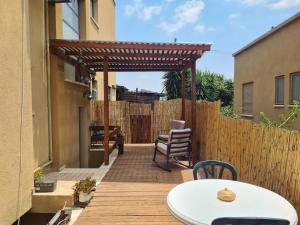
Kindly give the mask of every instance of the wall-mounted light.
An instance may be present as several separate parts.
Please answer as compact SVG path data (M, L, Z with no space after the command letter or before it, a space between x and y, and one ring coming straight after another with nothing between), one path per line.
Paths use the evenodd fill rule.
M183 61L184 60L180 59L179 58L178 63L180 66L183 65Z
M87 100L92 100L93 98L92 94L90 90L87 90L83 92L83 97L89 99Z
M83 59L80 57L79 56L77 60L79 64L83 63Z
M93 69L90 73L90 80L94 81L95 79L96 73Z

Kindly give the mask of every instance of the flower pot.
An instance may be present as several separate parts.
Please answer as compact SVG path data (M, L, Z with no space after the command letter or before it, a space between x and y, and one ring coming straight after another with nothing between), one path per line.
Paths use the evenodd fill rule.
M57 182L56 180L34 180L34 184L35 192L54 192L56 188Z
M93 192L91 192L88 194L89 193L85 193L81 191L79 193L79 202L83 203L87 202L91 201L90 200L93 196Z

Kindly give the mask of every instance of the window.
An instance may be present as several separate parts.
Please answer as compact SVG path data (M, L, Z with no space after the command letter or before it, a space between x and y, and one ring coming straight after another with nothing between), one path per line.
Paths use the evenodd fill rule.
M97 0L90 0L90 16L96 20L97 22L97 15L98 17L97 12Z
M284 105L284 76L278 76L276 77L275 78L275 105Z
M242 100L242 112L243 114L252 115L253 111L253 82L244 84L243 85L242 89L243 87Z
M296 101L300 102L300 72L296 73L295 73L291 75L291 86L290 84L291 90L291 97L290 101L291 105L294 101Z
M66 39L73 39L77 40L80 38L79 21L79 7L78 0L74 0L70 3L67 3L63 4L63 38Z
M63 38L66 39L70 39L79 40L80 37L79 32L79 7L78 0L74 0L70 3L67 3L63 4ZM70 80L75 81L75 68L72 64L64 63L64 78Z

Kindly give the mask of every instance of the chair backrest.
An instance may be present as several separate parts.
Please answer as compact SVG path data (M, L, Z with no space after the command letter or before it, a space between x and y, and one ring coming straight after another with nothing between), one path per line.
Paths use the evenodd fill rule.
M189 128L185 128L187 129L180 129L170 130L168 143L170 144L170 151L179 153L180 152L186 152L190 146L191 140L191 129Z
M182 120L172 120L171 123L171 130L181 129L185 129L185 124L186 122Z
M259 218L218 218L214 220L211 225L289 225L290 223L289 221L281 219L260 218Z
M225 170L228 170L231 174L231 179L236 181L237 179L237 173L235 168L230 164L225 162L213 160L209 160L205 161L201 161L194 165L193 172L194 180L201 179L223 179L225 174L224 175Z

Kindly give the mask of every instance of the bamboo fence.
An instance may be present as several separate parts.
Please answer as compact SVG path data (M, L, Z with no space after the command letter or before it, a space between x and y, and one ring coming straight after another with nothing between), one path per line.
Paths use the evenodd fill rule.
M238 173L238 180L245 182L255 184L264 187L282 195L295 205L299 205L300 201L300 132L277 128L266 128L257 123L241 119L234 119L220 115L220 105L218 101L214 103L202 103L197 107L201 122L197 123L200 141L200 152L201 159L214 159L228 162L234 165Z

